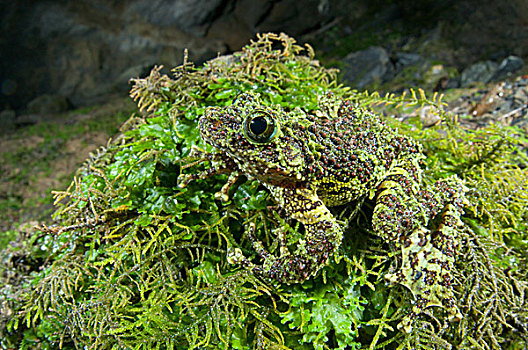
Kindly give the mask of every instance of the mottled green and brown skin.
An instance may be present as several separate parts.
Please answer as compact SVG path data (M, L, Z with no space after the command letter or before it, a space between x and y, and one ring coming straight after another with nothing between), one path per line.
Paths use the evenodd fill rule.
M281 247L279 256L270 254L253 236L254 225L250 226L248 233L256 250L265 259L262 266L253 265L237 251L237 256L232 256L231 261L244 263L260 274L284 283L299 283L316 274L340 246L344 229L327 208L367 197L376 201L372 222L374 232L403 253L399 270L385 276L390 282L408 287L416 298L412 312L401 325L409 332L413 318L430 305L446 306L453 320L462 317L453 302L450 273L456 252L456 239L464 198L465 187L454 177L437 182L434 189L425 187L419 162L424 158L420 144L390 128L374 114L328 94L320 98L319 109L311 115L298 108L288 112L277 106L268 106L262 102L257 94L242 94L227 108L209 108L199 122L202 139L217 149L217 153L205 156L215 165L204 174L186 175L181 186L196 178L204 178L217 173L231 173L230 179L218 196L227 200L227 191L239 175L257 179L269 189L273 197L289 218L295 219L304 225L305 235L294 251L289 252L283 237L279 237ZM440 224L432 231L426 227L436 217L440 218Z

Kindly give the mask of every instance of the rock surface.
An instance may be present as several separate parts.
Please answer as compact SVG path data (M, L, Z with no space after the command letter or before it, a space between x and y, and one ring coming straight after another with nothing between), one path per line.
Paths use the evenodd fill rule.
M461 71L475 63L490 60L500 65L492 80L501 79L516 71L528 54L528 34L526 30L526 7L523 1L505 2L466 0L455 2L422 1L376 2L365 0L273 0L132 0L128 1L88 0L68 1L64 0L24 1L1 0L0 29L4 35L0 39L0 107L14 109L19 113L27 113L27 103L36 97L45 94L65 96L74 106L90 105L107 99L113 94L124 95L128 89L128 79L145 75L154 64L163 64L168 69L182 62L184 49L189 49L189 58L198 64L221 53L229 53L248 43L259 32L284 32L315 47L319 57L325 56L332 61L340 61L345 57L345 78L358 89L374 82L389 80L404 69L418 68L414 75L422 73L438 62ZM466 76L463 82L486 80L489 69ZM443 84L447 86L457 81L450 79Z
M381 83L389 81L393 77L394 71L394 67L385 49L381 47L370 47L365 50L354 52L346 56L343 60L342 78L344 82L359 89L362 89L369 85L376 83Z
M28 103L27 108L28 112L38 114L50 114L63 112L68 110L70 106L69 102L64 96L56 95L45 94L37 97Z
M36 2L7 2L3 30L11 29L12 37L2 39L1 51L5 53L4 63L11 67L10 71L3 71L1 75L16 82L19 88L14 95L19 101L9 101L17 107L16 102L26 102L38 95L45 93L57 94L68 97L74 105L87 105L117 91L123 94L128 90L128 80L131 76L124 78L123 74L132 67L136 67L136 72L148 71L153 64L164 64L171 67L182 62L184 49L189 47L191 59L200 62L225 50L225 45L219 41L204 38L198 35L206 30L208 21L213 19L221 1L137 1L124 3L112 1L95 0L70 2L58 1ZM188 34L194 31L198 34Z
M460 84L462 87L466 87L475 82L481 82L486 83L490 81L493 77L497 69L498 64L492 61L486 60L488 61L480 62L476 63L468 67L462 72L460 80Z
M0 135L11 131L15 128L15 124L16 114L14 110L7 109L0 112Z
M523 60L519 57L511 55L507 57L501 62L494 75L492 79L497 80L502 79L510 76L523 68L524 64Z

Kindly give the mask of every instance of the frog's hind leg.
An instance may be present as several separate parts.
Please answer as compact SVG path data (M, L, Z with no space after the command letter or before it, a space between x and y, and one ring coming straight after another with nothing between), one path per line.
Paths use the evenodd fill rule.
M415 297L411 311L397 327L409 333L412 329L412 323L427 307L434 306L444 307L449 315L449 321L461 320L462 316L455 303L451 287L451 270L453 266L456 250L456 243L457 231L461 229L460 210L452 204L448 204L442 216L442 221L435 232L431 232L425 228L419 228L405 238L401 247L402 255L401 267L398 272L385 275L386 279L393 283L401 284L409 288Z
M403 285L411 291L415 298L411 311L398 326L407 332L411 332L413 320L429 306L442 306L448 311L450 321L460 319L461 315L454 302L451 280L451 270L453 266L456 249L457 232L462 228L460 219L465 189L455 177L437 182L434 192L419 189L412 171L408 169L398 169L398 174L392 174L380 185L373 217L373 227L378 235L390 242L402 252L401 265L397 271L385 276L391 283ZM427 229L428 224L437 214L441 214L440 221L436 229Z

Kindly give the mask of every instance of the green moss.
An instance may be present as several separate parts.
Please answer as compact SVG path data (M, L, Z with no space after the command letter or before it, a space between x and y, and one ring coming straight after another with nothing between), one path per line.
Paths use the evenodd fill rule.
M174 77L164 76L156 67L146 79L136 79L131 94L145 115L131 117L107 148L92 156L78 171L69 189L56 193L58 227L41 226L26 254L46 257L42 270L35 270L15 300L9 292L0 295L17 312L4 322L2 346L9 347L21 340L22 348L39 347L43 349L94 347L100 349L134 348L139 349L313 349L408 348L427 349L470 348L486 342L492 348L514 346L523 342L522 325L527 323L528 311L522 296L526 288L526 225L528 201L526 161L517 150L515 131L492 127L476 132L461 130L441 108L441 99L436 95L430 99L411 90L411 97L354 92L336 82L336 71L323 68L314 60L311 48L297 46L292 38L267 34L231 57L214 60L199 69L186 62L173 70ZM421 318L412 334L399 333L395 328L410 307L411 293L400 286L389 288L382 277L399 263L399 256L389 253L387 245L371 234L368 204L350 224L340 252L318 277L300 285L283 285L266 283L239 266L227 263L227 251L237 246L248 256L256 255L243 230L248 222L255 222L260 239L274 250L274 229L283 226L294 240L298 235L297 224L267 212L270 204L267 191L254 181L239 180L229 203L216 202L214 195L225 183L225 175L192 182L184 191L175 184L180 171L193 161L186 158L193 146L205 148L197 129L197 119L208 105L228 106L239 93L250 90L259 92L267 100L291 108L315 109L317 94L329 89L364 106L383 104L395 110L427 105L445 122L435 128L423 129L417 120L410 124L390 123L423 142L427 156L428 182L455 173L464 178L471 190L471 203L463 217L468 226L461 236L455 276L457 304L465 316L461 322L447 323L445 310L431 309L430 316ZM355 207L337 207L334 213L343 220L350 216ZM200 162L195 171L208 165Z

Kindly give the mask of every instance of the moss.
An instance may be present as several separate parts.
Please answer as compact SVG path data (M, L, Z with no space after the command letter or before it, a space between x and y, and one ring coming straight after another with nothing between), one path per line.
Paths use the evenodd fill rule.
M43 261L41 270L34 268L29 279L15 294L3 288L0 298L14 313L2 320L3 347L73 348L200 349L307 349L414 348L421 349L478 348L477 344L488 344L489 348L514 347L524 342L528 313L523 296L526 290L526 227L528 196L526 161L517 150L515 131L492 127L476 132L461 130L443 110L440 95L427 99L421 90L400 96L359 93L338 84L335 71L320 66L309 46L300 47L289 36L266 34L232 56L216 59L197 69L188 61L173 70L174 76L161 75L157 66L146 79L135 79L131 94L144 114L132 116L123 126L120 135L81 166L68 190L56 192L56 226L39 226L26 250L26 257L37 256ZM300 285L279 285L262 281L245 269L227 262L226 251L239 246L247 256L256 255L243 231L248 222L257 223L259 238L273 249L275 227L285 227L295 240L298 225L267 212L270 202L267 191L254 181L239 181L230 201L221 205L213 196L225 182L226 176L194 181L183 191L175 183L182 169L194 163L186 157L193 146L206 147L199 136L195 122L208 105L228 106L239 93L250 90L259 92L267 100L289 109L299 106L309 110L315 108L318 93L330 90L364 106L385 105L394 110L409 109L428 104L444 121L434 128L423 129L417 120L410 124L387 121L425 144L428 182L455 173L464 178L471 190L471 202L464 217L467 228L461 236L459 257L453 275L457 283L457 302L465 317L461 322L448 323L443 309L431 309L410 335L395 330L412 303L410 292L401 287L387 287L383 276L400 261L397 255L389 254L386 244L371 234L368 204L350 223L340 254L317 277ZM335 214L344 221L354 210L354 205L335 208ZM208 166L200 162L195 168Z

